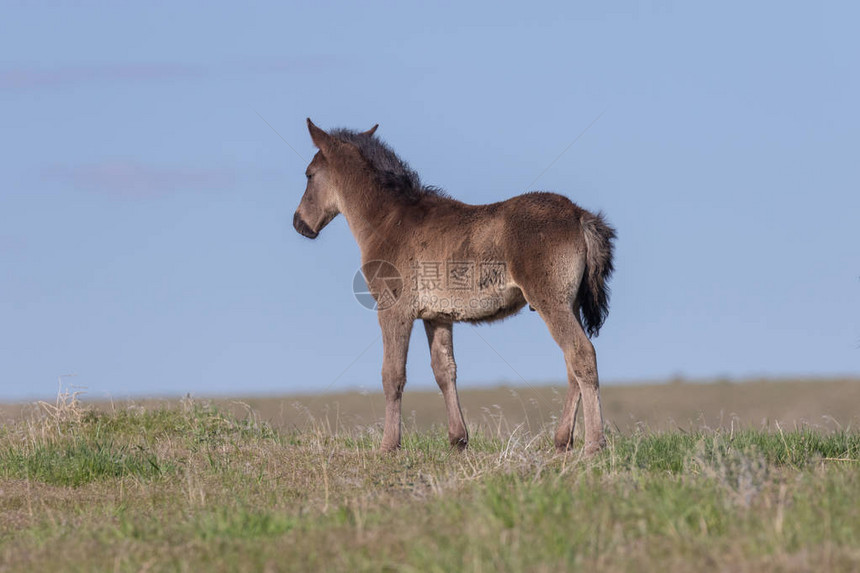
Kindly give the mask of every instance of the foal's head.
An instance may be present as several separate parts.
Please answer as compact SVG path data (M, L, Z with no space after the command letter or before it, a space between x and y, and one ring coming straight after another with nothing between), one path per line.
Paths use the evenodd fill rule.
M354 145L328 134L308 119L308 127L313 143L319 150L306 169L307 187L293 218L293 225L300 234L312 239L316 238L321 230L341 211L341 189L349 182L343 180L343 174L332 167L335 161L348 161L352 155L354 160L361 156L358 148ZM356 136L371 137L379 126L375 126L369 130L359 134L352 132Z

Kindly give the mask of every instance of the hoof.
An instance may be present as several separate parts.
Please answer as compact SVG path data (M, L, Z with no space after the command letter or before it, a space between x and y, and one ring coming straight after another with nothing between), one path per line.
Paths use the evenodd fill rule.
M606 447L606 443L605 439L601 439L595 442L590 442L585 445L584 452L585 457L591 457L597 454Z
M572 449L573 445L573 440L569 439L568 435L564 435L560 438L558 437L554 440L556 453L561 454L567 453Z
M458 451L463 451L467 449L468 445L468 437L463 437L449 436L449 442L452 448Z
M596 455L606 447L606 443L604 439L597 442L591 442L585 445L582 452L583 456L587 458ZM569 454L573 449L573 444L568 442L556 442L555 447L557 454Z
M380 447L378 451L381 453L389 454L396 453L400 448L400 444L387 444L383 443Z

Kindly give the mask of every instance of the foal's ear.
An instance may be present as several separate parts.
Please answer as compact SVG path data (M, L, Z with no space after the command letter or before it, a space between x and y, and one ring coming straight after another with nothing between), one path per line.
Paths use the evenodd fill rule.
M362 133L362 135L371 136L375 133L379 126L379 124L375 124L373 127L366 131Z
M323 130L315 125L310 118L307 118L307 122L310 135L315 146L321 150L329 146L333 138Z

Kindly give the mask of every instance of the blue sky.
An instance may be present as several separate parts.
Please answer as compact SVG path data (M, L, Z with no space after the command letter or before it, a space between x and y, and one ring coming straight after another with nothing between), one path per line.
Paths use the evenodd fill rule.
M596 345L603 384L690 377L860 374L860 118L859 11L855 3L736 2L694 3L653 0L639 2L387 4L157 3L134 7L89 1L5 6L0 34L0 400L54 395L59 375L69 374L94 397L158 394L286 393L380 387L381 345L375 316L356 302L350 289L360 256L344 220L336 219L314 243L293 232L291 218L304 187L304 168L313 153L304 120L309 115L321 127L380 128L378 132L426 181L469 203L493 202L535 188L561 192L588 209L604 210L619 232L612 310ZM454 328L461 386L562 381L564 361L537 314L525 312L498 325ZM412 335L408 386L433 386L422 327Z

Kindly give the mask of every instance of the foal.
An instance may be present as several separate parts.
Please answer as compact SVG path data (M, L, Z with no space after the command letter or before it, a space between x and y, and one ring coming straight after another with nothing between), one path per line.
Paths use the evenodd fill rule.
M613 270L613 242L616 233L599 214L591 214L557 193L533 192L488 205L471 205L455 200L437 189L422 185L417 174L374 134L378 125L363 133L342 129L326 132L307 120L310 136L318 151L306 169L307 187L292 221L297 232L312 239L339 213L343 214L360 248L363 274L376 304L383 340L382 380L386 403L382 451L399 449L401 438L401 399L406 380L407 349L414 320L423 319L430 347L432 369L447 406L449 443L462 450L469 440L456 389L456 367L453 354L452 327L454 322L489 322L515 314L527 304L540 314L565 356L569 386L555 440L557 451L570 449L580 398L584 404L585 454L591 455L605 446L595 350L588 337L597 335L608 312L608 279Z

